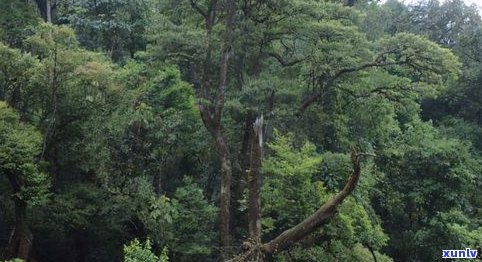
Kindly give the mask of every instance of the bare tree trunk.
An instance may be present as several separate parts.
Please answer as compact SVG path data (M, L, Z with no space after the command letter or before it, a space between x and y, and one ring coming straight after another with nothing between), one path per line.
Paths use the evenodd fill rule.
M248 218L249 238L255 243L261 243L261 209L260 192L261 184L260 171L262 163L263 129L263 115L259 119L258 117L253 125L254 133L251 140L251 145L250 168L248 174L249 197L248 206Z
M46 0L46 22L51 23L52 23L51 10L51 5L50 0Z
M221 159L221 178L220 201L220 238L222 246L226 247L231 245L230 222L230 211L232 171L232 166L230 156L230 152L219 123L215 123L210 115L208 108L200 104L201 117L205 126L214 139L216 149Z
M45 22L47 22L51 23L52 21L52 17L51 12L52 14L52 9L55 8L56 4L52 5L51 0L35 0L35 2L42 18Z
M203 105L199 106L203 123L214 139L216 150L220 157L221 163L221 178L220 201L220 237L221 243L225 248L231 244L230 225L230 212L231 190L232 170L232 166L230 156L230 152L221 128L220 120L215 122L209 111L209 108Z
M161 195L161 178L161 174L160 172L156 172L153 177L153 181L152 182L154 187L154 191L157 197Z
M234 20L236 5L236 0L227 0L223 5L219 5L217 0L209 0L205 9L194 0L189 1L192 8L204 18L207 34L206 56L204 60L201 81L195 78L201 88L200 96L204 101L200 101L199 108L204 125L214 139L216 149L221 161L221 178L220 201L220 242L223 247L227 247L231 245L230 221L232 172L232 167L229 148L226 142L221 122L223 110L225 102L225 93L228 80L229 59L232 54L232 41L234 29ZM211 54L215 48L212 42L212 30L216 22L216 15L221 9L225 11L225 29L222 43L218 75L219 80L216 91L213 86L212 72Z
M243 136L241 144L241 158L242 180L243 180L240 186L241 187L239 191L242 193L247 183L245 175L248 171L250 167L251 143L252 138L254 130L252 125L255 120L255 116L252 111L248 111L245 116L244 125Z
M254 113L252 111L248 111L244 117L244 121L242 135L241 148L239 158L239 169L237 173L233 173L233 186L232 199L241 199L245 191L248 187L248 173L250 169L251 142L253 134L253 130L252 125L255 119ZM239 210L240 204L238 201L233 201L232 206L233 213L231 216L233 220L233 227L243 227L247 225L248 218L247 213L243 210ZM243 238L245 237L244 233L240 233L237 237Z
M230 224L230 212L231 204L230 206L231 196L232 167L230 158L230 154L226 143L223 134L219 133L216 138L216 145L221 156L221 170L222 174L221 179L220 214L220 234L221 242L224 247L228 247L231 243Z
M221 121L225 100L225 93L227 84L228 72L228 64L232 51L232 42L236 1L228 0L225 7L226 13L226 28L223 39L219 69L219 83L215 97L208 97L212 88L209 80L209 66L210 54L212 46L209 40L208 49L203 75L203 83L201 89L202 98L209 100L214 101L213 105L207 105L203 101L199 106L201 117L206 128L215 140L216 149L221 159L221 178L220 201L220 239L222 247L227 247L231 245L230 221L232 172L232 166L230 156L230 152L223 133ZM203 11L193 0L190 5L206 18L206 27L208 31L208 38L210 39L211 30L213 25L216 11L217 1L212 0L207 11Z

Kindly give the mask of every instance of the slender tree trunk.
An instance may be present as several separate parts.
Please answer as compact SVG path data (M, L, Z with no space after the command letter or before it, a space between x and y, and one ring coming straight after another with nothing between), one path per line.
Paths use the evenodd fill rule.
M157 197L161 195L161 174L160 172L156 172L153 177L153 181L154 191Z
M248 206L248 214L249 236L251 240L256 243L261 243L261 207L260 194L261 182L260 171L262 163L263 129L263 117L259 118L258 117L253 125L254 132L251 141L251 145L250 168L248 174L249 197Z
M51 5L50 0L46 0L46 22L51 23L52 23L51 10Z
M372 247L370 245L366 244L365 246L367 247L372 255L374 262L377 262L377 259L376 254Z
M200 106L201 117L205 126L214 139L216 150L220 157L221 165L221 178L220 201L220 239L222 247L227 247L231 245L230 222L230 211L231 207L230 203L231 199L232 167L230 156L230 152L223 133L219 123L214 122L207 107L201 104Z
M246 188L248 184L248 173L250 169L250 156L251 142L253 130L252 125L255 119L255 117L252 111L248 111L244 116L244 120L242 136L241 147L239 158L239 171L237 175L233 177L234 186L233 189L233 199L238 199L242 198ZM239 227L243 227L247 224L248 218L246 212L239 209L239 204L236 200L233 204L233 210L237 219L232 220L236 223L232 226ZM244 235L238 237L245 237Z
M241 161L243 176L249 171L250 166L251 144L253 133L254 132L252 124L253 124L255 120L255 116L253 112L249 110L246 114L244 122L244 128L242 141L241 148ZM245 189L243 188L242 188L241 192Z
M210 54L212 46L210 40L208 42L208 50L203 73L203 83L201 89L202 98L214 102L211 106L202 101L199 107L204 125L215 140L215 145L221 161L221 178L220 201L220 239L222 247L227 247L231 245L230 221L232 172L232 167L229 148L226 141L222 128L221 120L225 101L225 93L228 80L229 59L232 54L232 42L234 27L234 18L236 5L236 1L232 0L228 0L224 6L226 13L226 28L224 34L221 50L219 69L219 83L214 97L209 95L212 90L212 86L208 80L210 76L209 74ZM194 1L190 1L192 6L206 19L206 26L208 33L208 40L211 39L211 30L214 23L217 5L217 0L212 0L209 5L208 12L203 11Z
M221 170L222 174L221 179L220 212L221 221L220 222L220 233L221 242L224 247L230 246L231 242L230 225L230 212L231 204L230 206L231 197L232 165L231 163L229 150L224 138L224 136L220 131L216 136L216 143L217 149L221 156Z

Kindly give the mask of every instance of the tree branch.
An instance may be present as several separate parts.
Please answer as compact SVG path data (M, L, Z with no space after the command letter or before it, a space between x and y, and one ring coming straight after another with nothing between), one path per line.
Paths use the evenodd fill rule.
M352 174L344 188L331 199L321 206L317 211L295 226L283 232L275 238L261 247L264 254L274 255L288 248L293 244L307 236L322 225L330 220L335 215L337 208L341 205L345 198L351 194L357 185L361 172L360 162L361 156L367 154L360 154L353 150L351 155L353 168Z
M202 10L195 0L191 0L189 1L192 8L194 9L206 19L207 19L207 15L205 11Z
M383 67L387 66L396 65L406 64L408 62L380 62L382 54L376 58L374 62L367 63L359 66L347 68L342 69L336 73L333 77L329 78L323 85L325 87L329 87L333 85L339 78L349 73L357 72L366 69L376 67ZM306 98L304 99L302 104L299 109L297 114L298 116L302 115L307 108L313 103L320 98L322 94L320 91L316 91Z
M223 108L225 101L225 93L227 82L228 66L228 62L231 55L233 51L232 48L232 40L234 28L234 21L235 5L236 5L235 1L229 1L227 7L226 30L223 43L222 50L220 65L219 81L218 92L215 105L214 116L213 118L215 122L220 122Z
M305 59L298 59L291 61L285 61L280 55L273 52L269 52L268 55L274 58L283 66L287 67L292 66L303 61Z

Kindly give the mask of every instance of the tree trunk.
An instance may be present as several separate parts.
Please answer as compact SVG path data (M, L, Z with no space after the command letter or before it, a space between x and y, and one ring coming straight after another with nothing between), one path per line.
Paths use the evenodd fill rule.
M241 144L241 165L243 181L245 178L245 174L249 171L250 165L251 146L251 142L254 130L253 131L253 126L252 126L256 118L255 117L254 113L252 111L248 111L246 114L244 122L244 127L243 136ZM242 186L244 187L239 191L241 192L243 191L247 181L244 181ZM240 186L242 185L237 185Z
M33 237L31 232L27 224L26 219L26 210L27 204L22 200L17 198L14 200L15 208L15 226L12 232L11 237L9 241L9 252L10 258L20 258L26 261L29 261L32 248L32 243Z
M162 188L161 183L161 174L160 172L156 172L153 177L153 182L154 191L157 197L161 195Z
M231 242L230 225L230 213L231 189L232 171L232 167L229 150L224 138L223 132L218 132L215 137L217 150L220 155L221 159L221 180L220 203L220 234L221 242L224 247L230 246Z
M50 0L46 0L46 22L51 23L52 23L51 10L51 5Z
M260 171L262 163L263 129L263 117L260 118L257 118L253 125L254 133L251 140L251 145L250 166L248 174L249 197L248 204L248 214L249 236L251 240L256 243L261 243L261 207L260 194L261 182Z
M372 247L370 245L366 244L365 246L367 247L372 255L374 262L377 262L377 259L376 254Z
M228 0L224 8L226 12L226 28L224 34L221 50L219 69L219 82L215 96L210 95L213 88L208 80L210 76L209 71L210 54L212 46L210 39L208 42L208 46L203 75L203 83L201 89L202 98L209 101L214 101L212 105L203 104L206 102L201 102L199 106L201 117L206 128L215 140L215 145L221 161L221 178L220 201L220 239L222 247L227 247L231 245L230 221L232 172L232 166L230 156L230 152L223 133L221 121L225 100L225 93L228 80L228 64L232 51L232 42L234 27L234 20L236 1ZM205 17L208 36L211 40L211 31L214 21L216 11L217 1L214 0L209 3L209 10L205 13L194 1L190 1L193 8Z
M230 152L225 140L224 135L220 126L220 123L216 123L210 115L208 107L201 105L200 106L201 117L206 128L210 133L214 139L216 150L220 157L221 165L221 178L220 201L220 239L222 247L227 247L231 245L230 222L231 181L232 179L232 166L230 156Z
M52 14L51 16L52 11L52 7L51 0L35 0L38 10L39 10L43 20L50 23L52 22Z
M243 198L244 193L248 186L248 174L250 169L251 141L253 134L253 130L252 125L255 119L254 113L252 111L248 111L244 116L244 121L242 134L241 149L239 153L239 170L235 170L238 172L233 173L233 187L232 198L235 200ZM241 228L247 225L248 217L246 211L240 209L240 204L237 200L232 202L233 206L232 208L233 212L232 216L233 222L233 227L237 228ZM245 236L244 232L238 231L240 233L235 237L244 238Z
M28 227L26 214L27 210L27 203L24 201L15 197L14 201L15 209L15 225L10 236L7 249L7 258L20 258L26 261L31 261L30 258L32 250L32 245L33 237L32 233Z
M22 184L20 175L12 173L7 173L7 177L12 187L14 193L13 196L15 211L15 225L12 231L7 249L7 258L20 258L26 261L29 261L31 255L32 249L32 244L33 236L28 226L26 219L26 213L27 203L18 196L21 190Z

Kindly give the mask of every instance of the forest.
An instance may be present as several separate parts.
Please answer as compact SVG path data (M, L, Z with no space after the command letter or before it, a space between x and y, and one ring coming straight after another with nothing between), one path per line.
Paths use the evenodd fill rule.
M0 0L0 262L67 262L100 261L153 262L215 261L332 262L444 261L448 258L482 258L482 21L479 8L459 0L424 0L412 2L361 0Z

